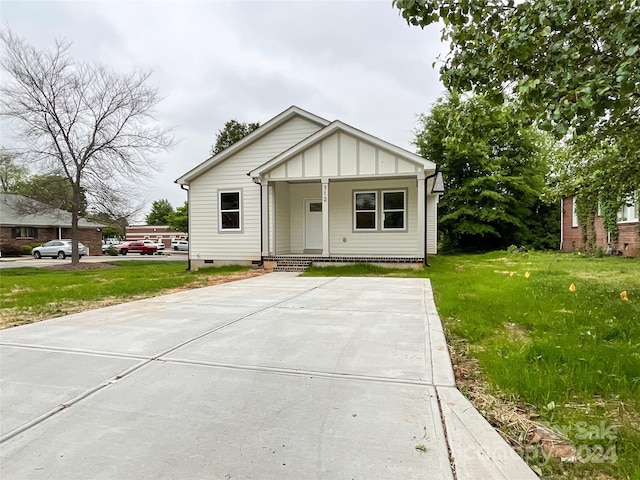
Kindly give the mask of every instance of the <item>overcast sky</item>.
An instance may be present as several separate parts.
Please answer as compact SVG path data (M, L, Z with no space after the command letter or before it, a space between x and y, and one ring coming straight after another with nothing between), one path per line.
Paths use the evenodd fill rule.
M430 106L445 91L432 64L448 50L440 41L439 27L433 26L425 30L407 25L389 0L373 1L98 1L13 1L1 0L0 17L4 28L8 26L18 35L37 47L49 47L57 37L73 40L72 54L75 58L101 63L116 71L127 72L136 68L153 70L151 81L164 98L156 115L164 125L174 127L179 143L169 153L156 156L162 168L151 185L138 194L150 201L166 197L175 208L186 200L186 195L174 180L207 158L216 134L228 120L263 123L290 106L295 105L329 120L338 120L414 152L411 142L417 114L428 111ZM11 147L15 142L4 127L0 139L0 145Z

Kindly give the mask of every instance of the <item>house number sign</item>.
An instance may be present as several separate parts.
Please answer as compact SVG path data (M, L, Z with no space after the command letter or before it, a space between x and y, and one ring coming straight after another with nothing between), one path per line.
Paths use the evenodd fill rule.
M322 197L323 203L325 203L327 202L328 194L328 184L324 184L322 185L323 193L323 199Z

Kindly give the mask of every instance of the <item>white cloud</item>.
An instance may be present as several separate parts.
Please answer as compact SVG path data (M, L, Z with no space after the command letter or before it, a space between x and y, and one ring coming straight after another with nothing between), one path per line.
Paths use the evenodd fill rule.
M235 1L108 1L25 2L4 0L2 4L2 22L34 45L47 48L55 38L65 37L74 41L72 52L77 58L104 64L117 71L129 71L136 68L153 70L152 82L165 98L157 115L162 124L175 126L181 142L171 151L156 158L164 167L157 175L153 187L140 194L152 200L166 198L175 206L181 205L187 195L172 181L206 158L218 130L230 119L264 122L292 104L331 120L337 119L410 150L415 114L427 111L431 103L445 91L431 65L447 48L440 43L438 29L433 27L427 30L407 26L389 1L349 2L323 1ZM11 139L3 128L1 143L6 145Z

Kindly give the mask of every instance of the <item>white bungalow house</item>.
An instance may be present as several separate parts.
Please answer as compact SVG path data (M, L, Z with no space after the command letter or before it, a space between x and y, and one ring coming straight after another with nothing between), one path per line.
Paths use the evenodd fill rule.
M436 254L437 203L443 186L433 162L338 121L331 122L297 107L292 106L222 152L211 157L175 181L188 191L190 268L211 264L260 264L267 261L281 270L299 266L361 262L421 267L426 262L428 254Z

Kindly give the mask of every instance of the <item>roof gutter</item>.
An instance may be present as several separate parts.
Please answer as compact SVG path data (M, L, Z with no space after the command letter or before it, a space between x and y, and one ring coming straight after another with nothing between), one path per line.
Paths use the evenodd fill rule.
M431 266L428 262L428 181L429 179L437 177L438 173L438 167L436 164L436 168L433 174L425 177L424 182L424 266L431 267Z
M431 175L425 177L424 182L424 258L423 262L425 267L430 267L430 264L428 262L428 227L427 223L428 217L428 179L436 177L437 173L437 167L436 171Z
M190 189L186 188L184 184L180 184L180 188L183 190L187 192L187 197L188 219L188 230L190 230L190 225L191 215L189 215L190 203ZM189 243L188 259L187 264L187 271L191 271L191 257L190 253L191 243Z
M260 263L256 268L260 268L264 266L264 261L262 255L264 245L263 238L263 207L262 209L263 201L263 196L262 185L260 181L259 177L251 177L251 172L248 172L246 175L252 178L253 183L257 184L259 186L260 196L259 194L260 214L260 251L261 259Z

